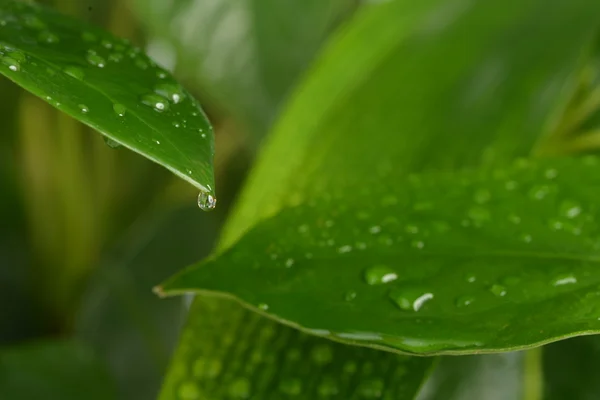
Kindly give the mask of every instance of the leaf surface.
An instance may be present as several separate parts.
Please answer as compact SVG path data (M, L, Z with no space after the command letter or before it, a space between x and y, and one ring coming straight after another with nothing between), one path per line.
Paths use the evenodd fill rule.
M110 139L162 165L200 189L214 196L213 167L213 136L212 129L198 102L166 72L134 46L100 29L59 14L42 6L8 0L0 2L0 73L73 117L97 130Z
M468 172L442 177L414 176L403 184L398 180L386 187L368 185L347 189L298 207L287 209L253 229L230 250L215 258L181 273L162 287L167 294L190 291L228 293L284 322L336 340L421 354L487 352L523 348L570 336L599 331L600 277L597 270L600 259L598 192L600 184L598 159L590 157L540 163L521 161L510 169L478 174Z
M270 320L242 308L236 302L201 297L194 304L193 311L204 316L191 321L182 337L169 374L162 391L160 399L257 399L265 400L294 399L304 400L321 399L382 399L407 400L415 398L434 361L430 358L409 357L340 344L306 334Z

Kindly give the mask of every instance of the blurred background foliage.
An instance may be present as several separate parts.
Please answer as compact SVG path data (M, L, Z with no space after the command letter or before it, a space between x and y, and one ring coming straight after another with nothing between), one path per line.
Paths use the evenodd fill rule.
M217 154L215 162L219 207L213 213L203 213L195 206L195 190L160 167L127 150L109 148L101 136L4 79L0 79L2 130L0 141L0 271L0 399L111 399L155 399L184 318L185 308L180 299L159 300L150 289L177 270L207 255L260 143L291 90L305 72L330 33L367 3L355 0L48 0L41 2L141 45L159 64L172 71L201 102L215 127Z

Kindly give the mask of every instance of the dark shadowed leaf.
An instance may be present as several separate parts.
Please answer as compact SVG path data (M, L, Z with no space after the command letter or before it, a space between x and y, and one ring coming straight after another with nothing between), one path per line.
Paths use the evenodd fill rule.
M66 400L78 400L82 399L97 400L107 400L116 399L113 382L111 382L103 365L99 363L90 349L74 342L59 342L48 341L44 342L36 342L7 349L0 350L0 399L39 400L55 399Z
M157 66L136 47L101 30L64 16L44 7L10 0L0 2L0 73L73 117L98 130L108 138L162 165L200 189L214 196L212 161L213 153L213 133L210 125L197 102L165 71Z
M395 179L385 187L383 178L374 185L366 184L309 201L306 205L288 209L258 225L229 250L215 258L181 273L162 287L167 294L190 291L228 293L265 312L288 323L337 340L416 353L462 353L495 351L522 348L570 336L600 331L600 292L598 224L600 194L599 161L591 156L584 159L567 159L541 163L521 161L509 169L474 175L468 172L445 177L414 176L405 183Z

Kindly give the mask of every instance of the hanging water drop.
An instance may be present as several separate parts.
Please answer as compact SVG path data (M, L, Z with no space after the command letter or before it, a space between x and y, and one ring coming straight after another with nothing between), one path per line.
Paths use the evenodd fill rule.
M198 196L198 206L204 211L209 211L215 208L216 206L217 199L210 194L210 193L203 191L201 191Z

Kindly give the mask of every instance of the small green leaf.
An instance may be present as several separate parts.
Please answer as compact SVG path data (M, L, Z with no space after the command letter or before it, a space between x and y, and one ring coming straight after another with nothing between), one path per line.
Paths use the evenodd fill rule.
M97 400L109 400L117 398L113 384L104 367L96 358L89 348L75 342L63 341L43 341L0 350L0 398L5 399L36 400L54 399L67 400L78 400L82 399Z
M486 352L524 348L571 336L600 331L600 276L597 272L600 248L598 219L600 194L599 160L590 158L538 163L522 161L510 169L484 174L465 173L443 177L414 176L405 183L387 178L374 184L339 191L328 197L313 199L305 205L288 209L259 224L227 252L179 274L161 288L167 295L189 291L228 293L256 308L262 305L263 312L294 326L341 341L421 354ZM381 182L392 182L387 188Z
M68 114L99 131L110 139L162 165L208 194L214 196L212 160L213 156L213 134L211 126L196 100L163 69L159 67L138 48L101 30L64 16L41 6L9 0L0 2L0 73Z
M402 356L336 343L309 335L277 323L242 308L234 302L200 297L195 303L192 312L203 315L202 319L191 319L188 323L161 394L160 400L187 399L246 399L275 400L291 398L302 400L327 399L381 399L410 400L414 399L434 362L432 358Z

